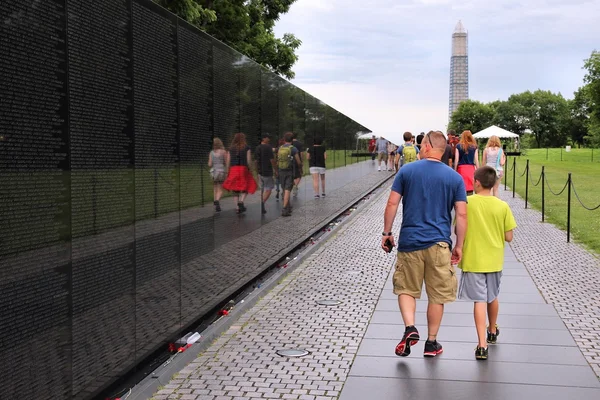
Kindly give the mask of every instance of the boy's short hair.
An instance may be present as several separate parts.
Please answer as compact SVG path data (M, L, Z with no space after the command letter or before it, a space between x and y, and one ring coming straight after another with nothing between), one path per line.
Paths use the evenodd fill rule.
M320 137L316 137L314 140L314 144L317 145L322 145L323 143L323 139Z
M497 174L495 169L489 166L482 166L476 170L474 175L474 179L478 181L484 189L492 189L497 181Z
M412 133L407 131L403 134L403 138L405 142L409 142L412 138L413 137Z
M286 132L284 135L284 141L287 143L292 143L294 137L292 132Z

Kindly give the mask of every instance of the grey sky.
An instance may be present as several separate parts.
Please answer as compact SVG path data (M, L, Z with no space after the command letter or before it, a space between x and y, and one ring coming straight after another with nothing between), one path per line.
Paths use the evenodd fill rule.
M600 35L600 0L467 0L463 1L433 0L297 0L288 14L283 16L275 28L278 35L288 32L296 34L304 43L299 51L300 60L295 67L296 78L293 82L378 133L410 130L416 132L432 129L445 129L447 121L451 35L458 20L462 20L469 34L470 98L483 101L507 98L511 93L540 89L561 92L567 99L583 83L583 61L596 48L600 49L597 39Z

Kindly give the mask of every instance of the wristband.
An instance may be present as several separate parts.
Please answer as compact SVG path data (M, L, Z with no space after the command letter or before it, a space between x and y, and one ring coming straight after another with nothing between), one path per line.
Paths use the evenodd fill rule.
M383 231L382 236L386 237L384 236L393 236L393 234L390 230L390 232L384 232Z

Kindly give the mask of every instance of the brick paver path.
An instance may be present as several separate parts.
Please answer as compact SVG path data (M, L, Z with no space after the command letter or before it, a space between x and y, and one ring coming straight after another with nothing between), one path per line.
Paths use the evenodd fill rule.
M263 298L205 352L178 374L170 383L155 394L154 399L227 400L257 398L311 400L334 400L340 393L387 277L395 254L386 255L378 250L383 216L382 212L389 191L381 189L367 207L282 281L278 286ZM278 350L300 348L310 351L311 355L301 358L284 358L274 353ZM336 307L319 306L315 302L321 299L339 299L343 303Z

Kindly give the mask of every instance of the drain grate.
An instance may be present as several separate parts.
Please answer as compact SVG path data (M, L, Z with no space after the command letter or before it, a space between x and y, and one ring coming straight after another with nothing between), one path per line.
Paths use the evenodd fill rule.
M310 354L310 352L304 349L287 349L283 350L280 350L276 351L277 354L284 357L302 357L306 356Z

